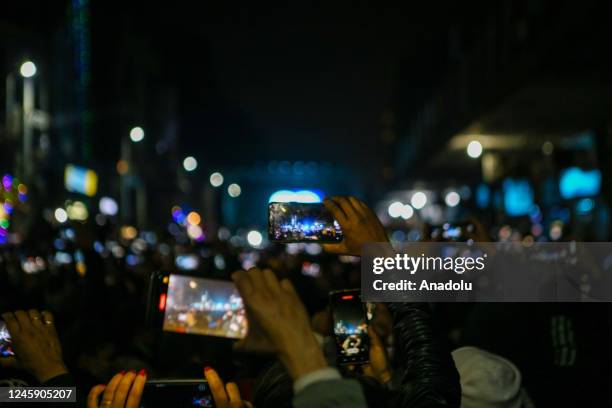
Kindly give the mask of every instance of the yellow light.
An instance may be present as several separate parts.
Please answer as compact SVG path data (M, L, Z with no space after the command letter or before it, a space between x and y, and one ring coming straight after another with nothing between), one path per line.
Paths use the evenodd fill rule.
M163 284L168 284L169 280L168 276L164 276L162 282L163 280Z
M125 226L121 227L121 235L124 239L131 240L135 238L136 238L138 232L137 231L135 227L127 225L128 226Z
M79 276L84 277L86 273L87 269L85 263L81 262L78 262L76 265L76 270L79 275Z
M85 180L85 194L90 197L94 196L95 195L97 191L98 179L97 173L91 170L86 171Z
M201 219L200 215L196 212L190 212L187 217L187 220L189 224L195 225L199 225L201 221Z
M122 159L117 162L116 169L119 175L126 175L129 170L129 165L127 161Z
M27 187L23 184L19 184L18 187L18 192L21 194L26 194L27 192Z

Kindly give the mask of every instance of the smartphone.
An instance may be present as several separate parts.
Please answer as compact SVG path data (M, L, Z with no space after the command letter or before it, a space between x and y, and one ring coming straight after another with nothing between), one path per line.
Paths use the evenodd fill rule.
M150 380L146 382L140 407L143 408L170 407L179 408L204 407L215 407L214 401L207 381L203 379L161 379L157 380Z
M5 357L10 357L15 355L12 349L12 341L6 323L2 320L0 320L0 358Z
M332 313L334 337L335 337L337 360L339 365L356 364L363 364L369 362L369 349L370 343L367 331L368 325L368 320L365 307L361 300L360 291L356 289L330 292L330 305Z
M286 243L297 242L338 242L342 241L343 237L342 231L338 223L322 203L282 203L274 202L269 204L268 209L268 232L269 240L273 242L282 242Z
M430 229L430 239L434 241L463 242L467 241L469 237L475 230L474 224L468 222L464 223L457 223L455 224L447 223L437 226L432 226Z
M148 319L150 324L161 328L164 332L169 332L221 337L233 339L243 339L246 335L248 327L245 309L241 298L234 284L230 281L216 280L176 274L153 273L149 293Z

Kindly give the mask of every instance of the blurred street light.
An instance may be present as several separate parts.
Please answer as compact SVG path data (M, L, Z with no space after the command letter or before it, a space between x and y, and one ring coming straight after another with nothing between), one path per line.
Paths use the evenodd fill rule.
M418 210L423 208L427 203L427 197L425 193L420 191L417 192L412 195L411 200L411 206Z
M218 172L215 172L211 174L210 178L210 182L212 186L217 187L221 186L223 183L224 179L222 174Z
M233 183L228 186L228 194L233 198L240 196L241 192L241 188L238 184L234 183Z
M483 151L483 147L481 143L479 141L473 140L468 145L466 150L468 155L472 158L476 158L480 157Z
M54 213L54 216L56 220L60 223L63 223L67 221L68 217L68 215L66 211L62 208L57 208Z
M189 172L194 171L197 167L198 164L196 159L192 156L187 156L183 161L183 166L185 170Z
M457 192L453 191L451 191L447 193L445 197L445 201L446 205L450 207L454 207L458 205L460 201L460 196Z
M399 202L400 201L396 201L392 203L391 203L388 208L388 213L391 217L396 218L400 217L402 213L403 207L403 203Z
M26 61L21 65L20 70L20 74L25 78L30 78L34 76L36 74L37 70L36 65L31 61Z
M411 218L414 214L414 210L413 209L410 205L406 204L402 206L400 217L406 220Z
M251 247L257 247L261 245L263 241L263 237L261 233L259 231L255 230L251 230L247 235L247 241Z
M145 136L144 130L140 127L135 127L130 130L130 138L132 142L137 143L143 140Z

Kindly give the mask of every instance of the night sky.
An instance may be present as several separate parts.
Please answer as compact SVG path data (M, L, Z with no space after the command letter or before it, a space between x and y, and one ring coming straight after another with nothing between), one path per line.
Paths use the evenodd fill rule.
M377 2L294 2L277 7L251 3L166 3L161 7L148 2L91 1L91 32L92 106L95 116L93 145L97 160L116 159L117 152L108 152L107 135L116 133L117 111L129 116L142 107L155 118L158 105L163 105L163 88L176 89L179 154L194 153L212 166L228 166L273 160L312 160L348 164L365 176L376 177L380 175L384 158L381 118L385 109L396 110L398 104L419 107L445 71L448 52L449 27L461 20L469 19L471 11L452 2L434 2L386 7ZM69 2L42 2L28 14L18 5L9 19L29 25L33 31L56 33L67 27ZM157 141L163 136L163 130L153 128L147 133ZM399 122L407 122L409 115L400 110Z
M122 13L118 16L116 5L100 3L93 6L92 51L99 83L108 73L104 61L117 55L117 48L138 47L152 50L155 60L142 65L141 70L156 71L158 82L176 84L180 90L180 144L185 151L194 151L210 163L223 166L269 160L312 160L348 164L368 176L380 175L383 152L381 142L381 118L385 109L395 105L397 79L415 74L410 83L419 86L419 73L426 75L443 72L448 26L452 21L452 13L439 14L437 5L420 6L384 7L375 2L317 4L300 2L278 7L255 5L204 5L198 8L186 8L183 3L166 5L163 9L133 5L121 7ZM117 35L116 25L119 20L124 28L123 34Z

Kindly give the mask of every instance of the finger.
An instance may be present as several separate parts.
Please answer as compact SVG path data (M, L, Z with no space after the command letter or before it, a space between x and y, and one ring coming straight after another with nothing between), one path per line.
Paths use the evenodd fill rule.
M250 278L246 271L241 270L233 273L231 277L235 284L240 294L244 298L248 298L253 292L253 286L251 282L250 283Z
M42 329L42 324L41 315L39 311L35 309L28 310L28 314L33 325L35 327L38 329Z
M229 400L229 408L242 408L242 401L238 386L234 382L230 382L226 384L226 390Z
M298 299L300 298L299 297L294 287L291 282L287 279L283 279L280 283L280 285L283 291L292 296L294 296Z
M362 369L363 373L365 376L375 378L375 375L372 368L370 364L366 364L362 366Z
M324 244L322 245L325 252L326 252L334 254L342 254L346 253L346 248L344 244L342 243L338 243L336 244Z
M126 404L126 408L139 408L143 393L146 382L147 376L146 370L141 369L138 374L134 380L131 390L130 390Z
M294 304L295 310L300 312L304 315L306 312L304 306L301 299L297 293L292 283L287 279L283 279L280 284L282 289L288 296ZM309 318L306 316L307 320Z
M41 316L44 330L47 334L48 339L53 345L59 349L61 349L61 345L58 336L54 322L54 317L52 313L43 309Z
M254 406L248 401L243 401L245 408L254 408Z
M205 377L208 382L212 395L217 408L228 408L228 398L222 381L218 375L215 370L210 367L205 367L204 372Z
M348 198L340 196L335 196L337 197L333 197L333 201L340 207L346 216L349 221L355 219L357 214L355 210L348 199Z
M361 201L356 198L352 196L349 196L348 199L349 202L354 209L357 214L362 218L365 218L367 215L367 210L366 212L367 206L361 202Z
M372 325L368 325L368 334L370 338L370 344L371 348L373 347L377 347L384 348L384 346L380 337Z
M264 281L263 272L258 268L254 268L248 269L247 274L249 277L249 281L252 286L255 293L263 293L267 292L266 289L266 284Z
M114 395L119 383L124 376L124 372L117 374L111 378L105 389L102 397L102 401L100 404L101 408L106 408L110 407L113 401Z
M279 281L274 272L270 269L265 269L263 272L263 280L267 288L268 288L272 295L276 297L280 294L281 290L280 286Z
M55 320L53 315L51 312L44 310L42 313L42 318L44 323L49 326L54 326L55 322Z
M325 198L324 203L325 206L332 215L334 219L335 219L342 225L346 223L347 221L347 217L346 215L340 206L333 200L329 198Z
M136 375L132 370L124 375L118 385L113 398L112 408L124 408L127 397L133 382L136 377Z
M20 329L24 331L29 331L34 330L30 317L28 313L22 310L17 310L19 311L14 312L16 318L19 323Z
M98 399L100 395L104 390L107 386L102 384L100 385L93 386L89 393L87 399L87 408L97 408L99 407L98 403Z
M21 329L19 323L16 318L14 314L10 312L5 312L7 313L2 314L2 318L6 324L8 330L10 334L14 337L20 330Z

